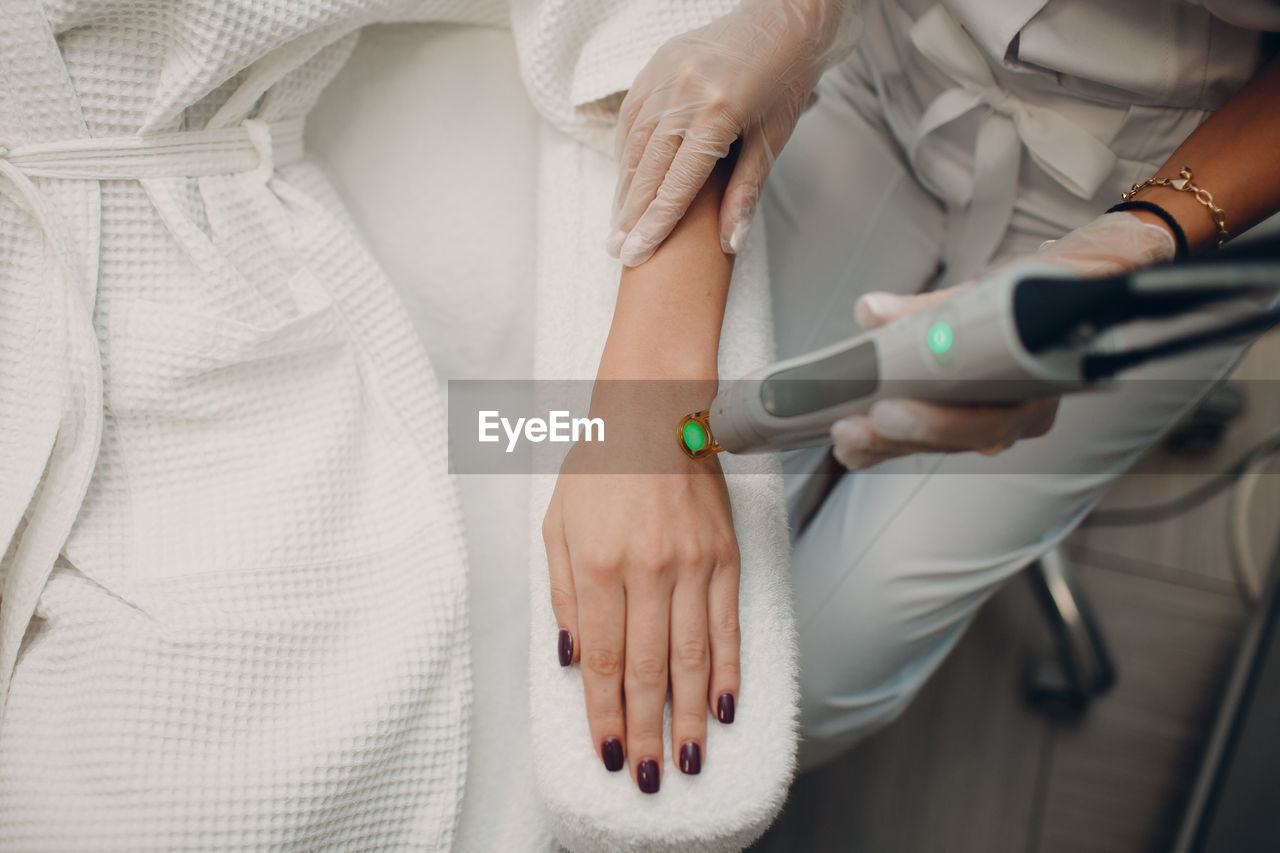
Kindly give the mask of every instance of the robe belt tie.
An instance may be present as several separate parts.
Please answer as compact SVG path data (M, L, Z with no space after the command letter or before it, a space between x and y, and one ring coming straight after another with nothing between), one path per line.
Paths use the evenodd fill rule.
M266 183L277 166L297 162L303 157L303 119L267 123L253 118L233 127L133 137L84 138L44 143L0 145L0 191L30 216L45 240L45 272L35 280L43 292L32 294L27 346L15 349L26 357L20 363L1 366L9 373L7 384L27 392L27 399L0 406L0 429L11 438L0 450L0 473L5 481L0 497L0 553L10 557L0 590L0 722L3 714L19 648L54 565L76 519L95 467L102 430L102 374L93 314L96 263L84 263L56 209L33 179L84 181L195 177L238 174ZM13 536L21 529L21 539L13 548Z
M1009 227L1016 200L1022 147L1026 147L1033 161L1071 194L1086 200L1093 197L1118 161L1111 149L1079 125L1050 108L1024 100L1000 86L980 49L949 13L939 4L921 16L909 29L913 46L957 84L938 95L925 109L908 153L916 174L929 174L923 150L945 126L978 108L988 110L978 129L974 152L972 175L958 180L961 185L941 188L953 215L946 249L947 283L952 285L979 272L986 265Z
M275 167L296 162L302 158L304 120L298 118L268 123L254 118L228 128L174 132L147 136L97 137L7 146L0 141L0 159L27 177L98 180L193 177L253 172L269 175Z

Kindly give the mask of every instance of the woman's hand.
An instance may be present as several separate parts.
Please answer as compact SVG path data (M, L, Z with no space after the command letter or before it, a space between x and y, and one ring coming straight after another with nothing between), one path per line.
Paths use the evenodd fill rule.
M683 414L705 405L706 400L653 400L600 403L599 384L591 416L602 416L610 431L609 459L600 458L597 447L579 443L566 458L543 524L554 611L559 624L560 664L580 663L592 740L606 768L616 772L628 759L634 781L645 794L657 792L663 770L663 716L669 678L672 700L672 762L688 775L698 773L704 760L708 709L723 723L731 723L739 689L738 554L726 485L716 459L691 460L676 446L675 425ZM636 462L626 469L662 473L617 473L620 457Z
M918 453L978 451L994 456L1020 440L1047 434L1055 419L1059 398L1046 398L1015 405L954 405L904 399L878 401L867 413L836 421L831 431L836 459L851 469L865 468L894 457ZM1123 212L1103 215L1025 259L1054 264L1083 277L1113 274L1171 258L1174 253L1174 239L1166 226ZM975 284L971 282L939 291L910 297L880 292L865 294L855 305L856 319L864 328L875 328L925 309Z

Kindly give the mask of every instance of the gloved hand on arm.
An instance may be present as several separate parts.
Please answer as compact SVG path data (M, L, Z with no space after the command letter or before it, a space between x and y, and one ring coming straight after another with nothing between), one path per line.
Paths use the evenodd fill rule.
M720 207L719 230L722 249L731 254L741 249L762 187L775 158L791 134L822 72L848 54L861 31L856 0L745 0L729 14L664 44L637 76L621 107L616 140L620 171L607 250L629 267L643 263L672 231L717 163L740 138L741 148Z

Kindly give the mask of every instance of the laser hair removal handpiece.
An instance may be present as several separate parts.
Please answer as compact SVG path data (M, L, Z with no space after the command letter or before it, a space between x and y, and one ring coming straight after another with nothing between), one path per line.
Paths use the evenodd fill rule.
M718 452L747 453L830 444L829 428L839 418L867 411L877 400L895 397L954 403L1010 403L1096 388L1114 373L1136 363L1262 330L1278 320L1275 310L1253 311L1246 320L1130 353L1109 352L1103 330L1135 319L1174 316L1216 301L1248 297L1280 287L1280 264L1271 241L1271 258L1234 260L1223 254L1211 261L1159 266L1105 279L1081 279L1047 264L1027 264L1005 269L929 309L808 354L778 362L723 387L707 410L684 417L678 429L682 449L695 458Z

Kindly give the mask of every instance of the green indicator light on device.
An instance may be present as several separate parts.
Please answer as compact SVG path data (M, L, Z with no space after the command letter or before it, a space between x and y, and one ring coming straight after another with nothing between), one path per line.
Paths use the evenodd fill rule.
M936 354L944 354L950 349L953 339L953 333L951 328L947 323L939 321L933 324L928 331L927 342L931 351Z
M703 427L695 421L688 421L683 425L682 432L683 443L689 451L695 453L701 450L706 445L706 433Z

